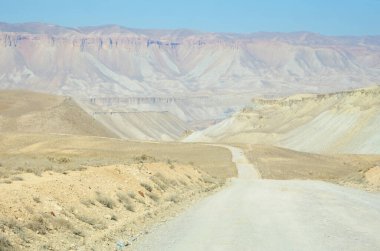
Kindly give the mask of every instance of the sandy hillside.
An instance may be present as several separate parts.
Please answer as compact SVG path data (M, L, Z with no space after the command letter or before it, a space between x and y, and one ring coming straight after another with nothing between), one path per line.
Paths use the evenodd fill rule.
M241 146L245 151L245 153L250 162L254 164L261 174L262 178L267 179L285 180L290 179L313 180L322 180L363 189L374 191L380 191L380 173L379 169L380 163L380 155L352 155L346 154L324 155L312 153L300 152L288 149L267 145L242 145Z
M177 140L182 137L189 128L189 126L183 121L174 115L168 112L140 112L94 112L93 117L115 134L124 139L148 140L165 141L172 141Z
M48 135L34 134L0 134L0 153L2 166L0 168L0 172L4 172L3 176L28 171L37 173L42 171L49 170L59 171L63 169L77 170L81 165L102 165L126 163L134 162L136 158L143 156L165 162L179 162L194 165L213 176L221 178L232 177L236 175L236 171L231 162L231 156L228 150L222 148L196 144L172 143L145 143L98 137L70 135L56 135L52 134Z
M117 136L95 120L78 106L71 98L67 97L24 91L0 91L0 133L11 132L51 133L87 135L91 135L109 137L117 137Z
M0 188L0 235L1 247L21 249L84 250L92 247L96 250L108 250L115 247L117 241L121 240L126 243L145 231L149 226L174 214L189 202L217 188L228 178L236 175L230 152L225 148L192 144L170 143L145 143L131 142L115 139L85 136L26 134L1 134L0 139Z
M259 143L272 144L300 151L323 153L357 153L380 154L380 86L370 88L330 94L310 95L297 95L277 100L254 99L251 106L236 114L232 117L202 131L195 132L184 140L188 141L228 142L241 143Z

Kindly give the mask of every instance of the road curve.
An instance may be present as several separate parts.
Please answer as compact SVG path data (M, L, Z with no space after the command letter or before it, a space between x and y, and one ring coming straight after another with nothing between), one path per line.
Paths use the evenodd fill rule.
M228 147L231 151L238 170L238 178L233 179L229 186L217 193L202 200L177 217L162 225L158 226L148 234L142 237L132 244L133 250L224 250L375 250L380 250L380 195L340 186L320 181L308 181L290 180L286 181L272 180L261 180L259 174L245 157L241 149L233 147Z

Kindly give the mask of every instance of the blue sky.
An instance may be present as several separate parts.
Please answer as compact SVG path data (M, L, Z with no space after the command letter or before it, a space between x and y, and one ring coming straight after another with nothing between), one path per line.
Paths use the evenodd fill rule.
M0 0L0 21L13 23L28 22L41 22L52 23L71 27L108 24L117 24L133 28L163 28L167 29L186 28L205 31L224 32L237 32L278 31L282 32L303 31L317 32L328 35L380 35L380 0L246 0L143 0L104 0L100 1L96 0L89 1L83 0Z

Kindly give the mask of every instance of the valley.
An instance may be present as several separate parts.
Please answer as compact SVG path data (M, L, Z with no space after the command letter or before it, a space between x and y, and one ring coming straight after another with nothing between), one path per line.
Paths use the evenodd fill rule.
M134 29L113 25L73 28L41 23L0 24L0 250L266 250L379 250L380 223L380 36L329 36L308 32L289 32L223 33L186 30Z

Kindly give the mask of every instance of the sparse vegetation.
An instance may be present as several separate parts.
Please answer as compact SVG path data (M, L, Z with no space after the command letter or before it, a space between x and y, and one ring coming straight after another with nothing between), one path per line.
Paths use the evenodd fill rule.
M215 179L209 176L204 176L202 177L203 181L204 182L210 184L211 184L215 183Z
M159 200L158 194L157 196L155 193L148 193L148 195L147 193L148 197L152 199L153 201L158 202Z
M117 195L119 202L124 203L128 203L130 202L130 198L129 198L128 194L126 194L122 192L118 192Z
M134 192L130 191L129 193L128 191L128 196L133 199L137 198L136 197L136 194Z
M150 177L151 181L156 184L159 189L163 191L167 189L168 187L167 183L168 184L170 184L169 180L160 173L157 173Z
M138 163L145 163L157 161L156 160L154 157L144 154L141 155L136 157L135 156L135 161Z
M177 186L178 184L178 182L174 179L169 179L169 182L171 186Z
M6 236L4 236L1 232L0 235L0 250L3 251L11 250L12 246L11 243Z
M174 203L178 203L180 201L179 196L175 194L173 194L169 195L166 199L166 200Z
M91 199L81 199L80 202L84 205L88 207L92 206L90 205L95 205L95 201Z
M170 169L174 169L175 167L172 160L168 159L167 160L167 164L168 164Z
M82 214L75 214L75 217L79 220L85 223L90 225L96 229L105 229L106 227L106 226L100 219L94 218L93 217Z
M183 172L194 174L193 169L180 163L188 163L189 159L174 161L178 152L183 153L177 147L165 146L176 151L175 155L171 153L163 155L161 145L159 149L154 145L150 148L145 145L141 148L140 144L131 143L131 152L125 151L121 154L113 149L113 144L119 144L119 141L115 141L105 149L101 149L101 155L95 150L82 149L83 145L76 145L77 137L68 136L56 138L50 135L42 136L35 135L26 141L24 136L17 139L26 148L32 144L37 147L29 147L33 152L15 157L11 155L7 156L6 149L3 149L5 157L1 159L0 176L4 177L0 181L7 180L14 183L10 186L6 185L0 185L4 190L2 195L6 195L6 191L14 188L19 197L4 199L4 205L14 207L10 209L4 207L2 218L5 214L7 219L17 219L8 222L6 226L0 222L0 231L15 246L23 242L25 246L33 250L38 250L42 245L41 240L47 241L46 247L57 248L57 242L65 240L60 247L65 250L70 248L67 240L77 242L82 241L79 236L91 236L95 233L105 233L104 229L120 225L126 221L137 226L145 213L149 211L149 217L155 219L155 215L166 209L160 207L160 201L165 201L165 207L171 200L173 208L183 197L175 196L176 191L184 188L179 185L177 177L181 176L188 182ZM104 174L111 179L103 184L99 184L97 177ZM57 147L56 153L52 153L43 149L36 149L41 146ZM137 168L141 165L135 161L134 156L139 156L144 165L140 172ZM29 174L21 175L26 172L44 175L44 179L36 178ZM90 167L84 173L70 171L79 170L84 166ZM20 183L24 183L33 189L24 190ZM64 190L72 189L74 192L59 194ZM23 196L29 198L29 202L20 200ZM176 170L169 170L170 165L176 165ZM157 163L147 163L152 160L157 157ZM143 153L147 149L146 156L140 156L139 152ZM68 177L56 173L69 173ZM183 192L190 196L191 190ZM70 160L59 160L60 156ZM56 143L65 144L62 148ZM198 192L201 188L193 186ZM55 205L59 205L63 210L58 209ZM79 152L78 156L70 154ZM169 156L171 161L165 163ZM13 210L17 206L20 210ZM89 137L82 140L90 140ZM119 150L124 148L117 146ZM97 169L92 167L101 167Z
M132 203L130 204L124 204L125 209L132 212L135 212L135 208L133 204Z
M85 233L82 231L78 229L74 229L73 232L73 234L78 236L85 237Z
M45 235L48 231L49 230L48 223L46 219L46 218L41 215L37 215L39 216L36 216L28 223L26 225L27 228L35 232L35 233Z
M71 161L70 158L64 157L57 157L47 156L47 159L51 162L59 164L65 164L70 162Z
M143 182L139 184L149 192L152 192L153 190L152 186L146 183Z
M33 201L37 203L41 203L41 201L39 197L33 197Z
M118 195L117 196L119 200L119 202L121 202L128 211L135 212L135 208L133 203L130 198L129 195L121 192L120 192L116 194Z
M141 204L145 204L145 201L144 200L140 198L136 198L136 201Z
M23 178L18 176L15 176L11 178L13 181L23 181L24 179Z
M96 195L96 200L100 203L106 207L111 208L109 209L113 209L115 205L115 202L112 200L113 199L105 195L100 193L101 192L97 192Z
M0 222L0 230L5 231L4 228L6 227L12 231L13 233L17 234L21 234L23 231L23 227L21 223L12 218L8 219L1 219Z

